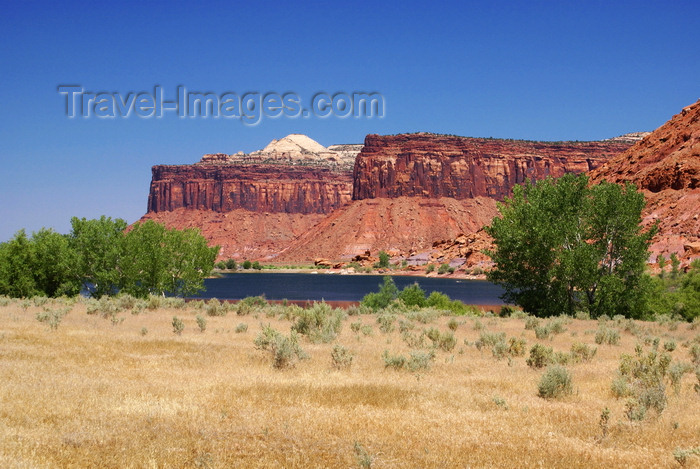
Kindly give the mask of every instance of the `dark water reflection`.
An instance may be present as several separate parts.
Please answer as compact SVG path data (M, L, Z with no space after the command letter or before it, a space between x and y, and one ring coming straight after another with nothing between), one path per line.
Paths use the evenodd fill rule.
M264 295L269 300L302 300L359 301L367 293L378 290L378 286L382 281L382 275L352 275L289 273L251 273L224 274L221 278L205 279L206 291L197 296L201 298L240 299L250 296ZM467 304L480 305L499 305L504 303L499 297L503 292L501 288L486 281L476 280L403 276L393 276L394 281L399 289L416 282L429 294L434 290L447 294L450 298L460 300Z

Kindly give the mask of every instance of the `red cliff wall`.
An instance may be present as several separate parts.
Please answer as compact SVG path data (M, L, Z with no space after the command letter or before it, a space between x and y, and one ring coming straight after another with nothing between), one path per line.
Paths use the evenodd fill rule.
M550 176L557 177L569 172L587 172L599 166L609 158L626 150L632 144L624 142L568 142L556 143L457 137L421 133L390 136L368 135L365 140L365 144L355 163L353 196L354 200L411 196L435 198L444 197L463 199L485 196L500 200L507 196L514 185L529 179L540 179Z
M298 167L286 165L247 164L243 165L197 165L161 165L152 167L152 178L148 203L148 212L173 211L180 208L228 212L239 209L268 213L329 213L350 200L352 188L352 178L349 172L338 172L325 168Z

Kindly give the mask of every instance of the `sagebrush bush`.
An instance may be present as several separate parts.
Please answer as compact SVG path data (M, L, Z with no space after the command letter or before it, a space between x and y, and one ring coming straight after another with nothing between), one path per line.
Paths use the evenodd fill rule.
M70 310L70 308L64 308L60 310L45 310L37 313L36 318L39 322L47 324L52 331L56 331L63 318Z
M292 330L306 336L312 343L326 343L330 342L336 338L342 327L342 322L345 315L341 309L334 309L325 302L315 302L311 307L304 309L300 309L297 314L296 322L292 326Z
M236 327L234 331L236 332L234 333L243 333L247 332L248 328L248 324L246 323L239 323Z
M671 357L666 353L659 354L656 350L645 353L639 344L635 349L635 355L622 354L617 375L611 386L611 390L616 397L630 397L626 405L626 415L631 420L641 420L646 417L648 409L653 408L659 414L664 410L666 403L665 385L664 381L671 363Z
M523 338L510 337L508 341L508 351L509 355L516 357L523 356L525 353L526 344L526 340Z
M396 320L397 316L395 314L387 313L382 313L378 315L376 320L379 325L379 329L384 333L391 333L394 329L394 324Z
M347 369L351 367L353 361L354 355L349 349L341 345L337 344L332 348L331 354L332 366L337 369Z
M208 316L225 316L228 311L226 304L222 304L218 299L213 298L208 301L205 309Z
M263 327L262 330L258 335L254 341L255 346L257 349L269 351L273 358L273 367L277 369L283 369L295 367L297 360L307 359L308 355L300 346L298 342L298 335L295 331L291 331L289 337L285 336L268 325Z
M449 351L453 350L456 344L456 338L452 332L446 332L442 333L437 329L431 328L424 333L433 343L433 347L441 349L445 351Z
M525 321L525 330L533 330L540 325L540 320L536 317L532 316L528 316Z
M597 331L595 337L595 342L600 345L602 344L615 345L619 345L620 335L618 330L601 325Z
M572 379L570 374L566 368L557 365L547 369L541 378L538 387L538 395L543 398L550 399L557 398L566 395L571 394L573 390L572 383Z
M178 335L182 335L181 334L185 328L184 323L181 319L176 316L174 316L172 320L172 322L173 332Z
M578 363L581 362L589 362L595 356L597 352L597 348L589 346L589 345L577 342L572 344L570 352L573 361Z
M526 361L527 365L533 368L542 368L554 362L554 357L553 348L545 346L541 344L535 344L530 350L530 355Z
M200 332L205 332L206 328L206 319L202 316L198 314L196 317L196 322L199 328Z

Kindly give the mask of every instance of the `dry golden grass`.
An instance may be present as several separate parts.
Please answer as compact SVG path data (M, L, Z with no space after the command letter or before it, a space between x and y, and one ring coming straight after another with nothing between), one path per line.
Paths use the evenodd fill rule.
M371 467L675 467L673 449L700 447L700 396L693 390L694 374L685 375L679 396L668 387L669 402L663 414L632 423L624 416L624 400L615 399L609 390L622 352L632 353L638 338L622 330L620 346L602 345L592 362L568 366L573 375L574 394L556 401L537 397L537 384L544 371L528 368L523 357L500 361L470 344L480 338L471 318L463 318L455 333L459 342L452 352L437 351L432 369L418 374L385 369L381 352L410 353L398 330L386 335L380 332L374 316L348 317L336 342L325 344L300 343L311 358L286 371L273 369L269 353L255 349L252 341L265 323L288 335L291 322L260 315L207 317L207 331L200 332L195 321L196 309L160 309L139 314L119 313L125 320L118 324L87 313L84 304L75 304L54 332L34 317L42 309L14 302L0 308L0 468L47 467L355 467L371 461ZM575 340L594 345L596 321L574 321L560 334L540 342L566 352ZM698 335L684 323L675 330L651 323L641 325L663 341L673 337L678 343L673 360L690 361L688 349L680 344ZM533 330L524 330L524 319L479 319L485 329L527 339L527 351L536 342ZM331 349L337 342L354 351L352 368L338 372L331 365ZM601 438L600 415L605 406L612 410L608 436ZM350 323L360 320L374 329L371 336L351 332ZM434 326L446 332L449 318L443 317L427 325L416 323L416 330ZM174 334L171 322L174 315L183 318L186 327L180 336ZM699 467L700 456L689 457L686 467ZM248 323L248 332L235 333L237 324Z

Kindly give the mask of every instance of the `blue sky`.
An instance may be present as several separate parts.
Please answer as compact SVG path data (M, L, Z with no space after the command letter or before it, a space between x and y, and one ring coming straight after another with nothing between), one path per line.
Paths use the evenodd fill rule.
M100 6L99 2L21 2L6 4L0 20L0 106L1 207L0 240L6 240L21 227L33 231L45 226L67 233L71 216L94 218L103 214L133 222L145 212L152 164L192 164L205 153L251 151L290 133L304 133L323 144L362 142L365 135L423 131L471 136L551 140L596 140L638 130L653 130L700 96L700 2L679 0L671 2L498 2L263 2L122 2ZM64 97L57 92L57 85L76 84L89 91L119 93L147 91L160 84L166 95L174 95L178 84L195 91L226 92L294 92L306 99L318 92L380 92L386 105L383 119L299 118L263 119L254 127L235 119L181 119L170 113L161 118L66 118Z

